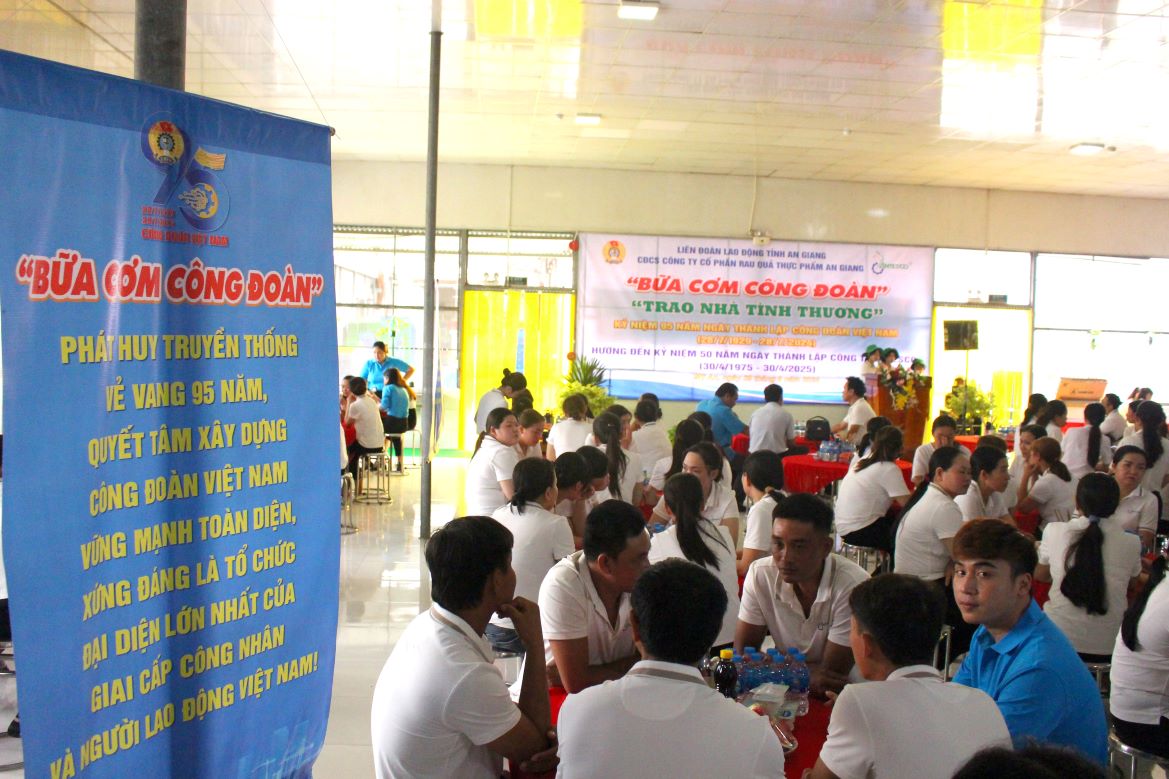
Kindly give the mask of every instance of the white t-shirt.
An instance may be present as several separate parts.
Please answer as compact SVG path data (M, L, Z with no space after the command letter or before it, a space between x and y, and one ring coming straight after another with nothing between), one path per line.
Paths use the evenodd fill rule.
M642 460L636 452L623 448L622 451L627 459L625 469L620 478L620 500L632 504L633 500L634 490L643 479L643 473ZM606 447L602 445L598 447L602 452L606 451ZM609 497L618 497L609 492Z
M1101 424L1101 430L1110 440L1110 444L1115 444L1121 440L1124 436L1127 425L1125 420L1118 410L1113 410L1107 414L1105 419Z
M1062 443L1062 460L1069 470L1076 481L1086 475L1095 471L1097 464L1107 466L1111 460L1110 440L1102 432L1098 455L1095 463L1089 463L1087 458L1089 446L1089 437L1092 427L1085 426L1069 429Z
M500 481L511 480L518 458L514 448L502 444L492 437L488 436L483 439L481 447L473 456L467 468L465 480L465 499L467 515L490 516L508 501L500 486Z
M1162 717L1169 717L1169 580L1163 580L1151 594L1137 628L1139 651L1134 652L1127 647L1118 633L1112 655L1110 711L1114 716L1129 722L1157 725Z
M784 774L784 755L766 720L708 687L695 667L643 659L622 679L606 682L567 697L558 719L559 765L558 778L635 776L779 778Z
M722 487L720 482L714 482L701 512L703 517L717 524L721 523L723 519L739 516L735 502L735 496L730 490ZM659 516L666 516L666 505L663 495L655 505L654 510Z
M497 408L508 408L508 401L506 397L498 387L489 391L482 396L478 404L475 416L476 427L477 433L485 432L487 423L487 418L491 411Z
M972 480L968 492L953 499L960 510L964 521L981 518L999 518L1008 513L1003 493L993 492L984 502L981 492L976 481Z
M827 738L819 754L826 767L841 779L905 779L909 777L950 777L977 751L991 746L1011 747L1011 739L1005 722L994 700L982 690L944 682L936 670L926 664L897 668L884 681L846 686L833 705Z
M1156 533L1158 519L1157 510L1158 506L1156 497L1142 486L1138 485L1136 489L1126 497L1122 498L1113 517L1123 530L1132 533L1136 533L1140 530L1145 530Z
M792 414L784 409L781 403L773 402L766 402L751 415L749 422L749 452L763 450L782 453L788 450L787 442L796 439L794 420Z
M655 464L662 458L672 456L672 445L666 432L658 422L650 422L642 425L639 429L632 432L631 450L638 453L644 465Z
M935 445L930 441L919 446L915 451L912 465L911 478L916 479L925 479L929 477L928 468L929 461L936 449Z
M802 651L810 664L822 661L828 640L840 646L848 646L851 623L851 610L848 599L853 587L870 577L864 569L840 555L831 552L826 559L814 602L806 618L793 585L783 582L773 557L767 556L753 561L746 574L738 619L749 624L766 627L778 647L795 647Z
M877 462L861 470L851 467L840 484L835 506L835 523L837 533L842 536L867 527L887 512L894 497L906 496L910 493L898 464L891 462Z
M774 493L768 493L750 508L747 519L743 548L766 552L770 550L771 545L773 522L773 513L777 504L777 500Z
M738 582L737 575L735 545L727 528L702 518L700 528L705 545L714 553L718 563L718 569L703 565L719 579L727 593L728 602L723 621L723 625L713 645L732 643L739 609ZM671 525L668 529L653 536L648 560L652 564L674 558L686 559L677 538L677 525Z
M1009 481L1008 486L1003 495L1005 505L1008 511L1013 510L1017 504L1018 500L1017 495L1025 465L1024 459L1017 448L1011 455L1008 469Z
M1064 481L1049 470L1036 480L1029 493L1029 497L1036 503L1040 519L1039 528L1044 529L1050 522L1065 522L1070 519L1075 510L1074 493L1075 488L1072 482Z
M507 504L496 510L492 516L513 533L512 566L516 574L515 595L534 601L538 598L540 586L547 573L556 562L576 552L571 529L565 517L552 513L536 503L525 503L523 512L519 513L514 506ZM494 614L490 622L505 628L513 628L512 620Z
M1052 422L1049 422L1046 426L1046 436L1054 439L1058 442L1062 442L1063 436L1062 428L1056 425Z
M629 593L622 594L619 602L617 625L610 624L605 606L597 592L582 549L556 563L545 577L539 592L538 602L545 644L546 663L554 665L550 640L588 639L589 665L600 665L633 655L635 651L629 617L631 605Z
M865 433L865 428L869 420L877 416L865 398L859 398L850 405L843 421L850 427L859 425L859 429L855 434L848 438L849 442L855 445L859 444ZM848 427L844 432L847 436Z
M943 541L954 537L963 523L962 513L953 499L937 485L931 484L923 496L900 521L895 544L894 572L916 576L927 581L935 581L943 578L951 556Z
M346 421L353 424L355 428L357 443L364 448L371 449L383 448L385 444L384 428L382 423L378 403L367 393L355 398L348 408L346 417Z
M517 460L521 459L534 458L543 459L543 454L542 449L539 443L535 444L530 447L526 447L521 444L517 443L514 448L517 455Z
M1166 473L1169 472L1169 439L1161 438L1163 451L1155 463L1149 463L1141 484L1148 490L1161 492ZM1136 432L1124 437L1119 446L1132 445L1144 450L1142 432Z
M415 617L396 644L378 677L373 696L371 715L371 735L376 777L383 779L394 777L476 777L494 779L501 774L502 758L484 746L506 734L521 720L521 712L511 699L499 670L492 664L493 653L489 644L458 616L435 604L432 609Z
M1103 552L1107 614L1091 615L1085 610L1072 604L1059 588L1066 574L1065 558L1068 550L1089 524L1085 517L1076 517L1067 522L1054 523L1044 531L1038 552L1039 562L1050 566L1052 581L1049 601L1044 607L1045 612L1067 637L1078 653L1107 654L1111 651L1127 605L1127 591L1129 580L1141 573L1139 538L1126 532L1111 517L1101 520L1100 527L1104 535Z
M555 423L549 431L547 441L557 456L567 452L573 452L585 445L585 440L592 430L592 423L587 420L564 419Z

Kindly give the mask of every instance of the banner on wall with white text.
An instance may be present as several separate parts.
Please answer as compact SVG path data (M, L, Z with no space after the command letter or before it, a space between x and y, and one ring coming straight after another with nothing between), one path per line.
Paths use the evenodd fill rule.
M3 491L3 549L16 648L26 773L38 777L308 777L324 739L330 701L337 613L340 435L336 406L336 336L332 254L329 129L118 78L0 51L0 253L7 482Z
M926 248L773 241L761 246L750 240L587 234L580 237L578 352L600 360L608 370L612 395L637 398L642 392L654 392L663 400L700 400L724 382L736 382L744 399L760 399L767 383L781 384L786 402L840 402L844 379L861 372L863 349L870 344L896 348L906 366L913 357L928 358L932 304L933 250Z

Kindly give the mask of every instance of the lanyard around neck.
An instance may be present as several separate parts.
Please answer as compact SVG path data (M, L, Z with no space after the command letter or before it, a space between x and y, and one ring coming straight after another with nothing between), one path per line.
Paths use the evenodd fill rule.
M708 689L707 683L702 679L683 673L662 669L646 667L635 667L626 673L630 676L647 676L697 684Z
M483 658L485 662L493 663L493 658L487 656L480 641L468 634L462 627L450 620L440 613L432 606L429 611L431 617L436 621L445 626L454 630L470 643L479 655Z

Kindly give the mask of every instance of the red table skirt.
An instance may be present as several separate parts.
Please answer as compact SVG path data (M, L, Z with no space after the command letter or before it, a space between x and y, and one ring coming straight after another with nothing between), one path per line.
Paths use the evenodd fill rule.
M740 433L732 437L731 447L733 451L742 456L747 456L749 452L749 435L745 433ZM794 441L795 446L807 448L809 452L814 452L818 451L821 441L812 441L802 436L798 436Z
M813 455L795 455L783 458L784 482L784 489L789 492L817 493L834 482L843 478L847 472L850 463L842 462L828 462L817 460ZM911 473L913 464L899 459L896 463L901 470L906 484L912 491Z
M981 436L973 435L959 435L955 437L955 443L964 447L971 452L976 448L978 440ZM1014 447L1014 436L1012 435L1005 438L1008 451L1013 451Z

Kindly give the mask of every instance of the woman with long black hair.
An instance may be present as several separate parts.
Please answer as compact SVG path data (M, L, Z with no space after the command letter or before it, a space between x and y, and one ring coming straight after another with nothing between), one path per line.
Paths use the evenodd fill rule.
M715 645L728 645L733 641L739 606L735 545L727 528L713 523L702 515L704 500L702 483L694 474L680 473L667 480L663 494L666 511L672 522L669 528L653 537L649 554L650 564L672 558L682 558L705 567L720 580L726 590L728 601L722 627L715 641Z
M1085 426L1069 429L1063 439L1061 446L1063 453L1062 459L1072 476L1074 481L1092 472L1107 470L1110 459L1111 443L1101 428L1107 414L1104 405L1100 403L1089 403L1084 409Z
M1062 428L1067 422L1068 410L1066 404L1059 400L1050 400L1040 413L1035 423L1045 428L1046 436L1051 438L1060 443L1063 438Z
M731 538L737 542L739 527L739 514L736 506L734 493L722 480L722 465L724 459L720 450L713 442L702 441L687 450L682 463L682 472L694 475L699 479L703 489L704 501L702 509L703 516L718 525L726 526L730 532ZM668 517L666 513L664 498L655 505L653 512L654 521L668 525Z
M950 564L952 540L963 522L962 514L953 499L966 493L970 484L970 467L969 456L964 448L956 446L944 446L935 450L929 461L928 470L929 477L919 485L902 512L895 531L894 570L898 573L913 575L928 581L943 582Z
M665 457L658 460L653 465L649 482L647 500L656 501L663 489L665 482L669 477L681 472L684 456L691 447L704 440L705 431L697 420L687 419L678 423L675 429L675 434L670 457Z
M1038 511L1040 517L1039 530L1044 530L1051 522L1064 522L1071 518L1075 508L1074 491L1071 474L1062 461L1060 443L1049 437L1042 437L1032 444L1029 458L1025 465L1017 494L1018 500L1017 507L1020 512Z
M465 503L467 516L491 516L495 510L509 501L514 494L513 473L518 457L514 447L518 439L519 425L515 416L508 408L495 408L487 415L486 430L480 437L467 469L465 483Z
M748 515L743 547L737 565L739 575L743 575L754 560L768 555L771 547L773 513L778 500L784 497L782 459L779 454L768 450L757 450L745 458L741 480L745 495L753 501Z
M1029 396L1027 406L1023 414L1023 418L1020 427L1028 425L1035 424L1047 403L1047 399L1043 394L1035 393Z
M608 465L609 491L612 497L629 503L635 506L640 506L642 493L642 465L640 456L622 446L623 428L621 417L607 410L596 417L593 424L593 434L598 443L597 448L605 453Z
M1163 552L1154 561L1144 589L1124 614L1120 632L1113 647L1109 706L1115 733L1124 743L1163 758L1169 758L1169 586L1164 581L1168 562Z
M1166 415L1160 404L1149 401L1142 401L1136 411L1138 430L1122 439L1120 444L1138 446L1146 453L1147 465L1142 484L1145 488L1165 498L1164 487L1169 471L1169 441L1166 437ZM1162 517L1166 516L1164 500L1162 500Z
M897 427L887 426L879 429L873 439L870 453L854 463L840 483L835 506L835 524L842 541L850 545L872 547L891 553L892 530L896 515L889 510L905 504L911 495L897 462L903 446L903 435Z
M1039 563L1035 573L1035 580L1052 582L1050 600L1044 608L1045 612L1065 634L1076 650L1086 662L1110 662L1110 655L1127 603L1127 589L1136 582L1141 570L1139 538L1124 531L1113 517L1120 500L1119 489L1115 481L1107 475L1092 473L1079 480L1076 493L1077 516L1068 522L1050 524L1045 531L1038 551Z

